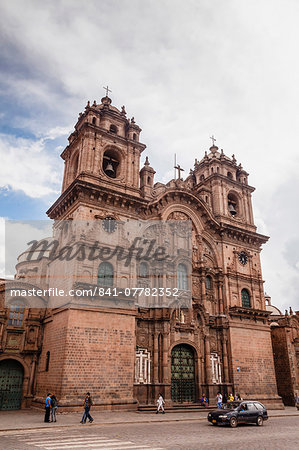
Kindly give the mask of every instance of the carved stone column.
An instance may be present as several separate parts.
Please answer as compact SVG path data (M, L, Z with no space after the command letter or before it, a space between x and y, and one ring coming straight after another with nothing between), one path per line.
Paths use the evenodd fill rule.
M210 384L211 382L211 372L210 353L210 345L209 336L205 336L204 342L205 346L205 366L206 380L206 384Z
M163 363L163 383L169 383L169 367L168 360L169 340L169 335L167 323L164 324L163 343L163 359L162 357Z
M35 375L35 371L37 358L34 354L31 366L30 376L28 385L27 394L29 395L33 395L33 391Z
M154 356L153 354L154 369L153 373L154 377L154 383L157 384L158 382L158 361L159 363L158 356L159 358L158 349L158 334L156 330L154 333Z
M229 383L229 373L228 364L227 345L227 338L223 338L222 341L223 362L224 380L225 383Z
M218 290L218 294L219 310L219 314L223 314L224 310L223 305L223 281L219 281Z

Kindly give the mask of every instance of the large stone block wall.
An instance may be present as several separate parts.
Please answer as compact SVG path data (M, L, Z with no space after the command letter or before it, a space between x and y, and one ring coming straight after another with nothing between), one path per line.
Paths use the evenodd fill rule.
M291 373L290 362L287 340L286 335L286 329L278 327L273 327L271 331L274 359L275 368L276 376L277 381L278 393L282 398L285 405L294 406L294 401L293 386Z
M96 406L103 408L118 407L130 407L134 404L133 393L135 349L135 316L132 312L116 310L107 311L101 310L80 310L70 309L54 314L52 321L45 324L43 352L40 359L36 397L41 398L48 392L54 392L60 400L60 407L75 409L82 407L84 395L88 390L92 395ZM49 371L45 372L47 350L51 353Z
M280 398L278 398L274 366L270 330L269 325L256 323L252 320L248 319L239 320L235 319L230 323L229 334L230 338L231 360L231 369L235 391L241 394L244 399L258 399L267 406L278 408L283 406Z

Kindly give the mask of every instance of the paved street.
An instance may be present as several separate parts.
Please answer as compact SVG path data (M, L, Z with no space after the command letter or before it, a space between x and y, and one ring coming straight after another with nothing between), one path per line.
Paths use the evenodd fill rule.
M159 422L116 424L91 424L71 426L66 428L58 427L46 430L0 431L0 448L8 450L28 449L32 450L95 449L123 450L130 449L149 449L153 450L164 449L196 449L201 448L234 449L297 449L299 438L299 417L291 416L289 417L273 417L260 428L255 425L244 425L234 429L227 427L213 427L203 420L179 422Z

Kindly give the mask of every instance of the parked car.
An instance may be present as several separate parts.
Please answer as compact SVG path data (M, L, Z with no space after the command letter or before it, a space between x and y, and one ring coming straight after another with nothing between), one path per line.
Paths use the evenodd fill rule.
M220 409L213 411L208 414L208 421L214 425L223 424L229 424L233 428L237 427L238 423L255 423L259 426L262 426L264 421L268 419L267 411L264 405L257 401L243 401L236 407L232 409Z

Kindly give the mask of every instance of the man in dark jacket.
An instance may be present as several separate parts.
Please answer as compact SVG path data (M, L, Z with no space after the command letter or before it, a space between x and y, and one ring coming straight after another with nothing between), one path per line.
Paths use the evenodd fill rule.
M89 392L87 392L84 402L84 411L81 422L79 423L86 423L87 418L88 418L90 423L92 423L94 419L91 416L89 412L91 407L93 404L92 399Z

